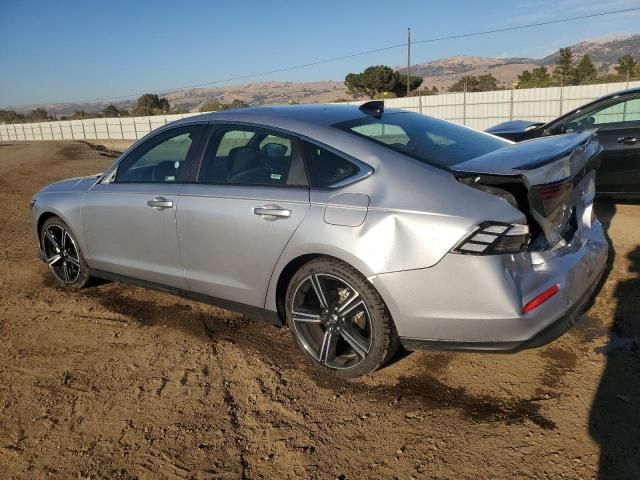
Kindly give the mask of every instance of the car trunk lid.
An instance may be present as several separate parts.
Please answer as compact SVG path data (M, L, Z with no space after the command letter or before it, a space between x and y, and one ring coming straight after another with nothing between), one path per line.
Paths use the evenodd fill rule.
M551 248L561 240L575 217L575 208L584 195L593 194L595 170L598 163L598 155L602 149L598 143L595 131L587 131L538 139L510 145L456 165L452 167L459 179L466 184L479 188L487 187L508 192L517 201L517 205L528 217L536 222L546 240L544 248Z

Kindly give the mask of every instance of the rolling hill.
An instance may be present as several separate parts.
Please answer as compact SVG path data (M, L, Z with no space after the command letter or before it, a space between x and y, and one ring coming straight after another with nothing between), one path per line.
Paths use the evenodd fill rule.
M202 104L208 101L217 101L229 103L236 98L252 105L270 104L331 102L337 99L349 97L342 81L324 81L302 82L270 81L227 86L198 88L178 90L163 94L169 101L172 107L197 111ZM437 86L439 90L445 89L463 75L493 74L503 86L510 86L521 72L541 65L554 66L557 58L557 52L540 59L518 58L489 58L474 56L454 56L411 66L412 75L420 75L424 78L423 87ZM577 60L587 52L600 72L611 72L620 56L628 54L640 59L640 35L609 37L581 42L571 47ZM92 103L66 103L35 105L25 105L18 107L5 107L22 112L27 112L36 107L42 107L51 113L57 115L66 115L78 110L91 111L101 111L108 103L94 102ZM120 108L131 108L136 101L132 99L113 103ZM406 67L398 68L402 72L406 72Z

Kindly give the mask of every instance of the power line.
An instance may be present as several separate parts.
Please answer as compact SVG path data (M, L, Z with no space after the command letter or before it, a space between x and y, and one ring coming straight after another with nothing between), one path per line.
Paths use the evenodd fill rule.
M281 68L262 72L232 77L226 79L216 80L198 84L173 88L154 92L157 94L163 94L175 91L197 88L249 79L272 74L295 70L372 54L408 46L407 43L393 45L379 48L321 60ZM423 40L412 41L411 44L421 44L493 34L498 33L518 30L593 18L637 11L640 11L640 7L631 8L597 13L523 25L454 35L427 39ZM91 100L86 100L83 102L95 102L111 100L122 100L139 96L150 92L143 92L124 96L106 97L98 98Z

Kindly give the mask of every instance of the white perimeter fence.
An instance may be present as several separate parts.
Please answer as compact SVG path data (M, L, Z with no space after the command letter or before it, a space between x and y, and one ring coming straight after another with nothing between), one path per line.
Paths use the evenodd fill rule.
M429 96L397 98L385 100L385 106L405 109L463 124L478 129L484 129L504 121L515 119L523 119L544 122L554 119L562 114L603 95L632 87L640 87L640 81L630 82L577 86L506 90L470 93L451 93ZM139 139L152 130L175 120L199 114L189 113L187 114L161 115L142 117L125 117L0 125L0 141L77 140Z

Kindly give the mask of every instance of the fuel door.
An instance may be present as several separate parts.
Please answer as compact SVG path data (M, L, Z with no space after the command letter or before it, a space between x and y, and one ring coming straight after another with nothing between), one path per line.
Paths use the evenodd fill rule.
M324 216L324 221L329 224L336 225L354 227L360 226L364 223L367 213L370 200L369 196L364 194L342 193L333 196L329 198L326 204Z

